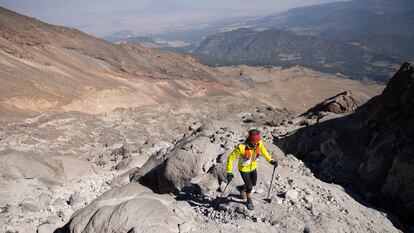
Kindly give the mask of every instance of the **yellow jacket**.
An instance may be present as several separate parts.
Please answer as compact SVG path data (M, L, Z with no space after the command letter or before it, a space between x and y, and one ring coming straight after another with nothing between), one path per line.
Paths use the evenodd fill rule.
M227 163L227 173L232 173L232 170L233 162L235 159L239 158L238 167L239 171L244 172L249 172L254 171L257 167L257 160L259 156L260 158L260 154L263 155L265 159L269 162L273 159L272 158L267 151L264 146L263 142L260 140L258 145L260 153L257 157L253 155L255 155L255 149L253 148L248 147L251 156L250 159L246 155L245 148L245 144L239 144L233 152L228 156Z

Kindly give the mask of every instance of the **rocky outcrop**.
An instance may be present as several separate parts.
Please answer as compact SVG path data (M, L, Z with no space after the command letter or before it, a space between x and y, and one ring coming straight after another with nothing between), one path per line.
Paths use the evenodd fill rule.
M85 208L75 212L70 221L63 230L70 233L117 232L184 232L180 230L179 226L187 222L188 230L194 230L195 226L195 222L194 214L190 206L185 202L176 202L172 196L154 194L151 190L138 184L130 183L130 184L108 191L96 199L89 205Z
M12 150L0 151L0 181L7 182L5 181L11 182L12 181L17 182L26 179L36 179L45 184L56 184L70 180L77 179L81 176L86 175L93 175L95 172L91 164L86 161L69 156L52 156L42 155L35 153L30 153Z
M321 118L331 113L336 114L340 114L349 113L354 111L368 100L368 96L367 96L362 93L356 93L349 91L345 91L333 97L331 97L313 107L300 116L305 116L305 117L319 120Z
M218 187L220 181L224 180L225 169L214 169L218 163L224 163L217 158L224 154L226 151L220 142L214 142L214 137L207 137L208 132L203 131L201 125L197 126L190 134L182 139L169 151L164 154L159 153L151 157L142 167L137 169L131 176L133 181L138 181L147 186L152 188L155 192L162 193L173 193L177 194L184 188L196 189L198 193L205 193L204 187L200 183L209 184L208 187L217 187L211 191L215 191ZM209 171L210 175L206 176Z
M351 114L341 118L334 119L300 129L290 136L283 138L275 138L275 143L283 148L287 152L295 154L306 161L311 162L310 166L320 169L319 174L323 179L353 186L364 191L367 200L386 208L394 210L407 221L413 221L414 205L414 105L414 68L412 64L405 63L393 77L381 95L374 98Z

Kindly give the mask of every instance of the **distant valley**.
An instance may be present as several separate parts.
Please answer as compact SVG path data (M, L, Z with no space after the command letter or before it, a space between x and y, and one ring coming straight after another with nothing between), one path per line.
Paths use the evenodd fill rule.
M299 65L331 73L340 73L352 79L365 80L372 80L385 83L402 62L414 60L414 16L414 4L408 0L399 0L395 1L385 0L359 0L324 4L298 8L254 19L248 18L242 18L213 23L205 27L147 35L146 39L130 37L125 39L129 42L160 49L171 50L191 54L205 64L212 66L235 65L235 64L289 66ZM149 39L156 41L173 41L175 46L168 43L148 43Z

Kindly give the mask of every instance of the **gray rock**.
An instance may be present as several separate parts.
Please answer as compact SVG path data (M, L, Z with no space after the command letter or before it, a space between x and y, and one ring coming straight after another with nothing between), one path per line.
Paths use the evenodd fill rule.
M179 232L179 223L188 222L188 225L182 226L187 228L191 226L194 219L194 215L192 210L188 203L178 202L172 197L168 195L161 195L153 194L152 191L137 184L132 183L121 187L110 190L99 197L91 204L75 213L69 225L70 232L76 233L109 232L139 232L155 232Z
M50 233L54 232L54 231L57 227L51 224L47 223L44 223L40 225L37 230L37 233Z
M69 221L71 217L74 212L73 208L67 207L65 208L64 209L57 212L58 216L65 222Z
M52 204L53 206L58 207L56 208L67 206L68 204L66 200L65 202L65 200L61 198L57 198Z
M304 201L307 203L312 203L314 200L313 196L309 195L307 195L304 197Z
M69 199L69 205L75 210L83 207L86 202L86 198L80 195L76 194L72 194Z
M148 162L133 175L133 181L139 181L160 193L174 193L178 194L182 188L193 186L190 181L194 178L208 171L214 163L214 162L220 154L220 148L219 144L212 144L208 137L203 136L204 132L199 132L182 139L170 152L163 156L157 155L150 158ZM207 186L216 185L213 181L202 181L210 184ZM187 146L191 143L191 148ZM182 148L187 147L186 151ZM218 184L216 180L217 186L218 189Z
M191 179L191 183L195 188L197 193L203 196L213 191L216 191L219 187L219 185L217 179L213 177L213 176L207 173L204 173L200 175Z
M23 213L32 212L37 212L39 211L39 207L34 204L25 202L24 202L20 204L20 207Z
M39 196L39 200L38 205L42 207L44 207L50 205L51 201L51 196L49 194L43 193Z
M260 194L264 193L264 189L262 188L258 188L256 189L255 187L254 191L255 193Z
M290 200L291 201L297 202L299 199L299 195L298 191L291 189L287 191L285 195L286 199Z
M195 227L194 223L188 222L183 222L185 223L179 224L179 231L180 233L184 233L195 232Z

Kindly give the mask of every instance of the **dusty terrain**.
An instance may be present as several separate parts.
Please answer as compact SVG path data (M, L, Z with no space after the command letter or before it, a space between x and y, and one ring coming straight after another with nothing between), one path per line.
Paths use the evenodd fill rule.
M218 103L185 101L152 108L120 109L99 117L95 117L75 112L47 114L3 127L4 133L0 142L2 153L2 218L4 222L2 232L6 230L24 232L31 231L48 232L70 221L67 229L71 232L109 232L113 229L118 232L126 232L134 228L137 233L141 229L151 232L156 229L162 232L188 232L251 231L296 232L300 231L317 232L400 232L392 224L385 213L366 206L355 194L349 193L340 186L319 181L306 166L292 155L286 155L272 143L274 133L283 128L287 130L291 127L286 121L295 117L290 111L262 106L253 107L254 103L239 104L234 97L215 108ZM216 199L224 185L223 166L228 153L245 137L246 130L257 125L256 120L264 119L285 122L277 127L259 126L263 133L266 146L280 163L272 191L273 202L269 205L262 200L266 198L272 169L264 160L260 161L259 183L255 190L256 211L248 212L234 186L242 183L237 173L235 182L227 190L228 199ZM153 182L148 190L136 182L130 183L130 177L134 180L136 175L164 163L168 170L158 178L170 184L167 189L161 190ZM164 217L148 217L148 213L164 209L171 212ZM114 212L120 208L136 220L125 222L125 218ZM147 203L142 200L154 200L150 207L142 207L134 203ZM209 222L205 222L213 209L217 209ZM147 216L149 221L143 221L136 216ZM109 193L94 200L108 189ZM88 220L97 211L92 221ZM154 194L152 190L165 194ZM248 117L255 121L245 121ZM32 160L30 167L25 165ZM86 205L86 209L78 210Z
M154 51L130 45L113 45L74 30L50 25L0 9L1 118L0 133L0 232L160 232L400 232L409 229L392 214L369 204L356 193L338 185L321 181L318 176L293 154L286 154L274 144L274 138L281 138L318 121L342 116L332 112L297 117L320 102L347 90L358 97L358 101L350 102L347 95L331 106L344 102L352 106L339 114L349 114L370 98L381 93L383 86L366 84L298 67L288 69L239 66L235 67L207 68L190 57L172 53ZM225 185L225 163L227 156L237 144L245 140L247 129L258 127L262 131L264 143L274 158L280 162L271 194L272 203L265 203L272 169L264 160L260 161L259 180L254 197L256 210L248 212L234 187L242 182L238 173L226 191L225 198L218 198Z
M234 96L255 97L259 101L273 105L283 105L284 96L280 97L278 93L288 89L276 82L267 83L266 95L253 89L249 77L240 77L238 69L214 69L201 65L191 57L169 52L161 52L127 44L115 45L93 37L76 30L47 24L0 8L0 83L0 122L8 122L39 114L43 112L68 111L74 110L95 114L110 112L118 107L133 107L154 105L178 99L195 98L206 96ZM332 90L328 95L340 92L354 86L369 94L376 88L338 78L296 67L288 70L263 71L259 68L257 72L264 78L279 78L279 74L286 78L306 77L311 76L332 79L332 85L325 81L325 85ZM256 73L254 68L241 67L250 71ZM308 93L306 89L299 87L298 91ZM320 92L316 88L314 94ZM307 103L312 105L314 100ZM321 96L320 100L327 96Z

